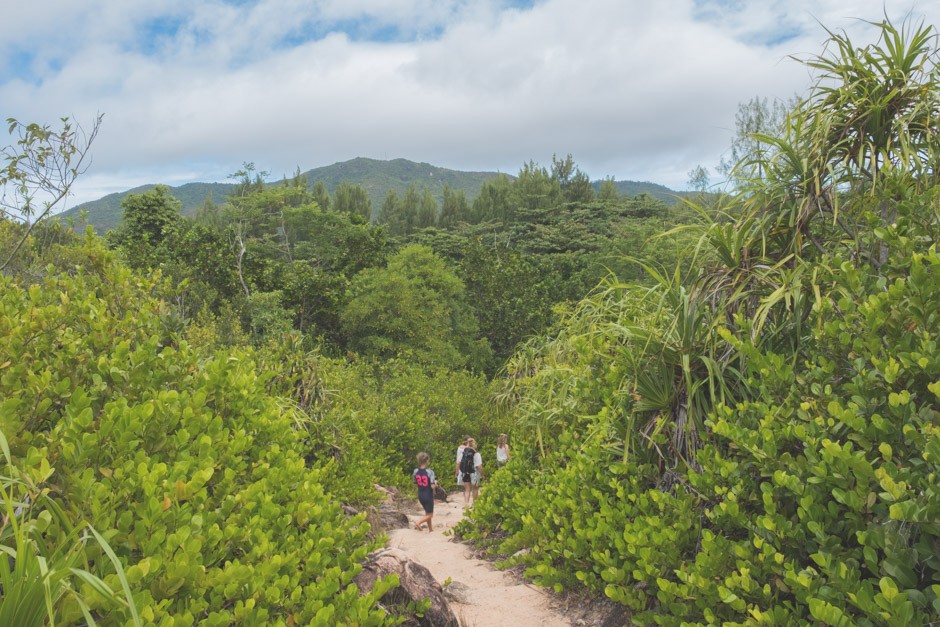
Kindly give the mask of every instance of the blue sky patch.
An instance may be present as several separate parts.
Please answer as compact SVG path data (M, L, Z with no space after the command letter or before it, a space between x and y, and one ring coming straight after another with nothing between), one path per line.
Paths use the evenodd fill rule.
M2 55L3 60L0 64L0 85L16 80L21 80L27 83L37 86L41 85L47 77L57 74L62 70L65 65L64 59L56 57L42 59L37 56L35 51L30 49L15 49Z
M186 19L182 16L164 15L149 21L141 25L136 34L134 41L128 43L127 49L140 52L148 56L158 54L165 45L173 41L186 23Z
M798 37L803 34L802 30L793 20L782 14L778 16L779 20L770 28L759 25L750 26L747 22L743 21L740 14L747 9L747 5L741 0L694 0L693 18L698 21L725 28L732 26L737 33L736 39L748 45L763 46L776 46Z
M768 46L777 46L800 36L804 33L799 27L782 25L780 29L773 33L765 33L763 37L758 37L754 43L758 43Z
M334 21L326 21L311 23L305 28L296 30L284 36L280 42L280 48L290 48L312 41L317 41L335 33L344 33L352 42L401 43L437 38L444 34L445 26L437 24L422 28L403 28L401 24L368 16L363 16L358 18Z
M7 61L0 68L0 79L4 82L15 79L29 80L33 78L32 66L35 58L35 54L27 50L15 50L5 55Z
M290 49L312 41L319 41L332 34L343 33L353 42L386 43L406 43L420 41L437 40L444 35L449 25L446 19L438 23L418 22L405 18L399 19L378 15L362 14L357 17L339 20L305 19L301 18L289 32L284 33L275 46L279 49ZM188 13L182 12L161 15L138 25L133 34L124 41L123 51L138 53L148 57L159 56L172 47L179 36L185 34L194 39L197 46L207 42L215 36L209 31L197 32L188 25ZM504 10L526 11L535 7L540 0L502 0L501 5ZM223 0L224 4L243 10L249 10L256 0ZM246 59L239 59L237 54L232 67L239 67ZM24 77L30 76L31 72L27 69L18 73ZM13 74L13 70L8 68L6 74ZM11 59L7 64L14 65Z
M505 5L509 8L525 10L533 8L536 4L536 0L506 0Z

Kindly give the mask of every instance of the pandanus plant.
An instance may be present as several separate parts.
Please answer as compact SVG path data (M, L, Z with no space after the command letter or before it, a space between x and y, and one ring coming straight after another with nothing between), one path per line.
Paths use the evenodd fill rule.
M891 219L898 203L939 181L940 169L940 72L937 67L937 36L934 28L907 22L899 29L888 21L873 24L881 36L875 44L857 49L844 33L833 33L825 52L804 62L818 75L812 91L789 112L779 136L759 135L753 139L763 149L742 159L738 173L752 173L720 207L699 207L698 244L681 269L669 273L646 265L653 286L626 285L609 279L562 321L553 336L531 341L510 361L504 399L514 401L521 425L532 432L544 456L553 437L586 415L595 417L593 429L605 439L619 433L616 447L625 461L641 449L673 466L695 467L695 451L707 433L707 420L715 404L746 400L750 392L749 353L768 351L795 363L806 353L811 334L805 323L826 289L814 263L837 251L861 263L880 263L882 255L873 232Z

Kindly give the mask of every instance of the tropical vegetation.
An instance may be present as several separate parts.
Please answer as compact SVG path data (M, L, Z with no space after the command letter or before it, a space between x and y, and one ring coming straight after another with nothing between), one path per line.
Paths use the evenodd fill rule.
M554 333L531 340L511 359L501 397L517 421L517 455L481 498L460 533L555 589L586 587L632 609L635 622L662 624L822 624L909 625L934 623L940 616L940 366L935 335L940 325L940 259L937 248L939 220L940 92L936 30L923 24L881 22L879 42L857 48L845 34L833 33L824 53L804 61L816 74L815 86L786 114L779 135L759 135L736 168L741 185L714 210L703 206L693 273L652 272L653 286L607 280L560 322Z
M595 186L569 155L485 180L472 200L459 188L389 190L378 206L355 184L311 185L302 173L275 183L247 162L224 199L207 198L191 218L164 185L125 196L120 224L101 237L79 223L49 218L78 175L94 134L64 119L61 129L9 121L16 142L2 151L0 238L0 491L0 624L400 624L423 609L387 603L394 575L366 594L353 583L368 554L386 541L367 515L379 497L374 484L407 487L415 454L427 450L441 478L448 477L455 444L468 433L485 443L508 431L514 455L508 465L493 474L458 534L544 586L604 596L627 609L636 624L752 624L919 625L940 621L940 354L937 349L940 308L940 73L936 30L924 24L883 22L878 41L858 48L844 33L832 33L823 53L803 60L816 78L806 96L772 108L759 98L741 107L727 192L707 193L704 168L690 173L700 190L673 206L649 195L623 196L611 179Z

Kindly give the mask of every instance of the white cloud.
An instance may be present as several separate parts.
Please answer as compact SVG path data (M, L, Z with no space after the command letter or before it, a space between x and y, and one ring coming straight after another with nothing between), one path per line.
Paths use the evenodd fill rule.
M807 71L787 56L818 53L826 35L817 20L831 29L848 29L860 45L870 40L865 24L848 16L879 20L884 10L897 21L910 10L936 23L940 10L931 3L887 3L877 0L797 0L776 4L722 0L543 0L526 9L513 9L506 1L432 0L267 0L237 3L172 0L150 2L45 0L41 3L19 3L0 25L0 54L33 54L29 66L0 76L0 114L28 121L53 121L66 114L86 123L99 111L106 113L91 169L79 182L76 202L93 198L103 189L125 189L144 181L180 183L187 174L194 180L218 180L248 160L277 176L358 156L404 157L459 169L497 169L514 173L530 158L547 165L553 153L570 153L590 176L648 180L682 188L688 171L697 164L713 167L730 142L736 105L755 96L787 98L808 85ZM369 41L369 35L388 31L392 41Z

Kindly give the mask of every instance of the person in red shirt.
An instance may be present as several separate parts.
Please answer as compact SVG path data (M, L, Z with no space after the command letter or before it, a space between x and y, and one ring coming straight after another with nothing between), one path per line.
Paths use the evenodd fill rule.
M425 452L420 452L417 456L418 467L413 471L413 477L418 489L418 499L425 512L425 516L416 521L415 525L415 529L420 531L426 522L429 532L433 531L432 521L434 506L434 493L436 485L435 474L428 466L430 458L429 454Z

